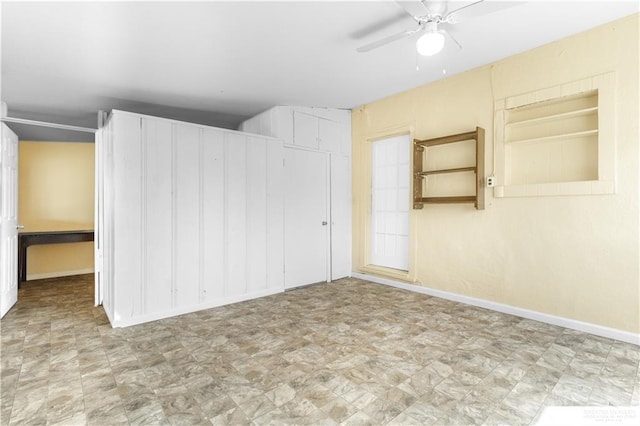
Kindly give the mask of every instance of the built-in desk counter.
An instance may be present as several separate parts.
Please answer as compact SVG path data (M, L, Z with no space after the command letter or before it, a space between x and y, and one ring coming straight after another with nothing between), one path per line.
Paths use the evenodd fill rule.
M66 230L64 231L23 232L18 233L18 286L22 281L26 281L27 272L27 248L32 245L56 244L94 241L94 230Z

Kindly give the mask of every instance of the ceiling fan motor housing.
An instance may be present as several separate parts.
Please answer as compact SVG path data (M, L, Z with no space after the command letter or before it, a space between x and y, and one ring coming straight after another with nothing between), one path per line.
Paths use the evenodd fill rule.
M439 24L435 21L428 21L427 23L426 21L424 25L426 33L427 32L437 32L438 30L437 25Z

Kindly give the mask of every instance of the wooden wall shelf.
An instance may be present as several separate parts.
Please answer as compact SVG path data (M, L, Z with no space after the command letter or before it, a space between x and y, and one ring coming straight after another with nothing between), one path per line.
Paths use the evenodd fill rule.
M414 209L422 209L425 204L474 203L475 208L479 210L484 210L484 129L477 126L475 131L441 137L425 140L414 140ZM476 166L472 166L423 171L423 155L426 148L434 146L459 142L474 140L476 151ZM475 195L437 197L423 197L423 183L425 176L439 174L466 172L473 171L476 176Z

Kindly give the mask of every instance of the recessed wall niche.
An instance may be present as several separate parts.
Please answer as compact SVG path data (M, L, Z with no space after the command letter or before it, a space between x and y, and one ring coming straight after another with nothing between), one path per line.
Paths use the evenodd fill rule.
M612 73L497 101L495 114L496 136L496 172L499 181L494 196L520 196L569 195L614 193L614 145L613 95L614 79Z

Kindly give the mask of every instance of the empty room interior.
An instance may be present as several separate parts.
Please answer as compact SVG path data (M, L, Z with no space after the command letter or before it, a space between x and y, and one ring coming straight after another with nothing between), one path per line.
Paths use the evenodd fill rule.
M638 1L292 1L120 2L1 2L0 291L0 425L91 425L142 424L485 425L636 424L640 414L640 18Z

